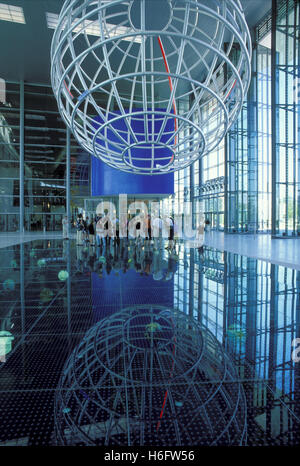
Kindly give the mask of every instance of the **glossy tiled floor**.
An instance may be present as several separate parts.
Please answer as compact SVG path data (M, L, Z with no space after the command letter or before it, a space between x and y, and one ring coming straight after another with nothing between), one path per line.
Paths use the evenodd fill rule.
M271 234L259 234L255 235L247 234L227 234L217 231L213 231L209 233L205 233L204 243L210 247L238 254L246 255L246 256L271 262L275 264L294 268L300 271L300 237L290 238L282 238L272 239ZM15 232L6 233L0 232L0 248L28 242L38 239L57 239L62 238L62 232L27 232L23 233ZM71 236L75 239L76 233L73 232Z
M25 233L17 232L0 232L0 248L7 247L36 240L47 239L58 239L62 238L62 232L23 232ZM73 236L75 239L76 234L73 232Z
M276 264L295 268L300 271L300 237L288 238L272 238L270 234L259 234L255 235L249 234L225 234L221 232L214 231L205 235L205 244L219 249L238 254L242 254L254 258L268 261Z
M103 249L89 246L76 247L75 242L54 238L36 240L0 249L0 277L1 283L0 306L0 445L54 445L58 444L157 445L299 445L300 399L300 363L292 361L292 341L300 335L300 271L205 246L203 253L180 246L176 252L156 251L149 245L143 247L123 243Z

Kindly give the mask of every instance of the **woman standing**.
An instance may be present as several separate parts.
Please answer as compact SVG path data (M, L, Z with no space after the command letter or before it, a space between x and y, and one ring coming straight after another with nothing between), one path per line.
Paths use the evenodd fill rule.
M169 231L168 236L168 245L165 249L172 250L174 246L174 221L172 217L170 217L165 219L165 222Z
M83 239L85 242L89 242L89 231L88 227L90 222L89 223L89 218L87 215L86 220L83 220L84 233L83 234Z
M78 218L77 221L76 225L77 231L77 239L76 243L77 245L81 245L83 244L83 240L82 236L83 236L84 227L83 223L82 218Z
M208 233L210 233L211 229L211 223L209 219L208 218L205 222L205 231Z

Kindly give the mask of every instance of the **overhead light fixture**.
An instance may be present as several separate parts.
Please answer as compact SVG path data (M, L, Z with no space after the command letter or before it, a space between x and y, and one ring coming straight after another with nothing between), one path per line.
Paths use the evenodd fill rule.
M65 186L58 185L54 184L48 184L44 182L41 181L40 184L40 186L45 187L49 187L58 188L65 189ZM50 205L48 202L48 206L50 209Z
M41 155L53 153L53 151L51 150L46 151L42 150L38 150L26 149L25 150L26 153L35 154L43 154Z
M88 20L84 20L80 25L74 28L73 31L75 33L85 33L89 35L100 37L100 29L99 24L94 21ZM132 29L128 27L105 23L105 32L107 33L107 37L115 37L132 32ZM58 23L59 15L57 14L46 12L47 26L51 29L56 29ZM137 36L133 37L131 36L123 38L123 40L131 42L132 41L136 42L141 43L141 37ZM78 18L73 21L73 25L80 19Z
M45 116L41 115L29 114L25 114L25 119L40 120L44 120L46 119Z
M30 139L34 140L38 140L42 139L42 140L46 139L49 140L52 138L49 136L43 136L45 135L41 136L37 136L33 135L29 137L31 138Z
M2 3L0 3L0 20L18 23L25 24L24 12L22 7L15 6Z

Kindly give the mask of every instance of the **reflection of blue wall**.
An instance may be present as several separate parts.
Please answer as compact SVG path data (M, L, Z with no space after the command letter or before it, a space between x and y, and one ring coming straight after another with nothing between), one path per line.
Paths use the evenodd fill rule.
M126 273L120 272L117 276L113 270L109 275L103 272L103 278L99 278L98 274L92 273L92 292L93 314L93 321L96 322L114 312L123 308L141 304L157 304L169 307L173 306L173 299L174 280L164 281L165 280L155 281L152 276L141 275L131 268ZM165 276L168 267L166 262L164 273Z
M132 174L120 171L107 165L95 157L92 157L92 187L91 192L93 196L106 195L114 195L122 193L131 194L174 194L174 174L158 175L149 176ZM131 125L137 136L137 140L143 141L144 125L144 118L142 114L132 120ZM174 129L174 122L173 118L169 118L164 131L162 135L161 142L167 142ZM151 156L151 150L146 148L143 152L140 148L138 156L141 157L141 152L144 160L139 162L141 167L146 166ZM120 132L124 138L124 133L127 129L123 120L113 122L114 129ZM155 148L155 157L166 156L172 156L170 149L162 148ZM121 142L112 130L108 130L108 136L111 141L117 142ZM161 115L158 115L155 124L155 131L158 132L161 126ZM100 117L97 117L96 128L99 127ZM136 149L132 149L133 156ZM101 144L101 135L98 140ZM116 150L115 146L111 147Z

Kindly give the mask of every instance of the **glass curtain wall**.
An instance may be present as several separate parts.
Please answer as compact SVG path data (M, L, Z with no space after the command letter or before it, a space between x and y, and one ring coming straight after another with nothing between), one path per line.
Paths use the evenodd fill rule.
M201 192L200 199L203 202L205 219L210 221L211 228L218 230L224 230L224 186L225 146L224 139L215 150L203 158L202 163L202 183L200 187Z
M20 87L18 83L6 83L1 80L0 111L0 232L10 232L19 230L20 183L19 181L20 171L20 157L19 153L20 131Z
M192 168L188 167L181 170L174 172L174 196L172 204L173 214L178 216L183 215L184 211L184 202L187 202L191 200L191 193L193 189L191 183L191 169ZM189 103L188 100L179 101L177 109L179 113L183 113L187 111L189 107ZM180 131L178 137L179 141L184 140L187 135L184 131Z
M273 28L275 48L273 52L273 101L275 105L276 112L274 116L273 141L273 163L274 171L273 202L273 234L281 236L300 236L300 158L299 137L300 131L299 108L299 84L300 48L299 43L300 19L300 5L298 0L275 0L273 10Z
M24 88L24 108L20 108L22 87L20 83L8 82L1 80L0 115L0 232L7 232L20 231L20 192L24 194L24 231L60 231L62 227L62 219L66 212L66 127L58 112L57 105L50 86L25 83ZM73 221L80 208L84 208L84 199L90 195L90 156L81 149L71 135L70 146L70 205ZM21 186L20 157L21 152L20 141L20 123L24 118L24 191Z
M51 88L42 86L25 84L24 107L25 118L24 133L24 160L25 172L24 177L25 231L54 231L61 230L62 218L66 210L66 187L65 183L66 165L66 130L63 122L59 115L54 97Z
M258 199L257 192L258 189L257 184L258 166L257 159L257 93L256 82L257 56L255 44L254 45L252 56L252 77L250 87L247 95L244 101L240 115L227 136L226 169L227 209L227 231L233 233L255 233L257 230L257 203ZM233 50L234 61L238 62L239 50Z
M292 341L299 336L299 294L300 272L295 270L250 258L206 248L201 256L192 249L188 257L186 250L181 250L177 271L174 277L174 305L185 313L191 315L212 332L224 346L235 362L235 366L247 389L249 416L253 421L256 442L261 439L262 445L269 437L277 445L284 437L286 442L294 435L289 426L294 417L295 404L298 398L298 380L294 373L291 358ZM249 379L257 381L247 386ZM287 409L280 407L283 402Z
M71 133L70 140L70 205L73 222L76 218L77 213L85 208L85 200L91 195L90 180L90 155L80 148L80 147Z
M272 166L271 127L271 35L270 31L259 41L257 49L257 116L258 120L257 129L257 158L258 165L257 169L258 173L258 232L271 232L271 206L272 184Z
M271 13L256 27L252 65L253 76L250 89L239 118L228 135L226 143L220 145L214 153L209 154L187 171L176 175L177 203L181 203L186 193L186 198L192 195L195 200L204 200L204 211L213 228L235 233L271 232L282 237L300 236L300 158L299 135L300 130L299 113L299 59L300 55L299 38L299 24L300 6L298 0L276 0L273 15L273 42L275 46L272 60ZM227 216L224 220L224 190L225 192ZM196 219L198 213L194 211Z
M227 171L228 171L227 182L227 194L228 226L227 230L232 233L248 231L248 177L249 173L248 156L248 109L247 102L244 102L240 116L227 136L228 146Z
M223 139L216 149L211 152L192 165L185 177L185 189L186 195L192 203L193 209L194 226L198 225L204 215L205 220L209 220L211 228L218 230L224 230L224 219L225 221L224 210L225 206L224 199L224 190L225 186L224 182L225 162L225 144ZM205 114L208 110L207 104L202 107L203 116L203 120L205 120Z

